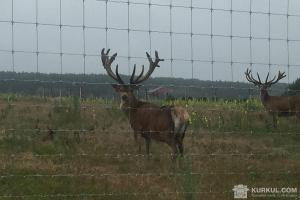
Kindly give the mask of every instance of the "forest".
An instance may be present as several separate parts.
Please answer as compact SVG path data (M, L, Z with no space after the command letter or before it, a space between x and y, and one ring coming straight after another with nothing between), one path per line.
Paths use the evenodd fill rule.
M93 97L98 98L111 98L116 95L110 85L114 82L106 75L98 74L44 74L40 73L14 72L0 72L0 93L7 93L53 97L60 96L78 96L84 98L89 98ZM240 82L211 81L207 81L195 79L188 79L164 77L160 78L150 78L145 84L141 86L138 93L141 98L148 98L148 91L160 87L168 88L171 92L167 94L162 95L156 98L172 98L176 99L181 98L204 99L238 99L242 100L251 97L259 95L259 90L251 84ZM298 79L297 81L289 86L283 83L279 83L271 87L271 94L275 95L290 94L296 94L300 87L300 80ZM125 80L130 78L124 75Z

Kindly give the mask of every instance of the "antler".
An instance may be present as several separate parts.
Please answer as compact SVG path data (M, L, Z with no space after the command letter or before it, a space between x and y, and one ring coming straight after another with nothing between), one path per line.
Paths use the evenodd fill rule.
M245 71L246 78L248 81L256 85L261 85L262 84L261 81L259 74L257 72L257 76L259 80L254 79L253 75L252 74L251 70L247 69L246 73Z
M157 67L161 67L157 64L161 61L164 61L164 59L160 59L156 50L155 53L155 60L152 59L148 52L146 52L147 57L150 64L149 65L149 69L147 73L143 76L144 70L144 65L142 65L142 70L140 74L135 78L136 65L134 65L133 73L132 74L130 79L130 83L131 85L135 85L139 84L144 81L148 79L155 69Z
M286 78L285 72L280 72L279 70L278 75L276 80L276 76L274 76L274 78L272 80L268 81L269 72L267 77L266 79L265 84L265 85L270 86L276 83L280 80L284 78L285 76Z
M115 59L117 55L117 53L113 54L110 58L109 55L110 49L107 50L105 54L104 50L105 52L105 48L103 48L101 52L101 58L103 66L107 72L109 76L119 83L120 84L124 84L124 82L121 78L118 72L118 63L116 66L115 75L113 72L111 68L111 65Z
M249 82L254 83L256 85L264 85L268 87L269 87L274 84L276 83L283 78L286 77L285 72L280 73L282 72L279 71L277 78L276 80L276 76L274 76L274 78L272 80L268 81L269 76L269 72L267 75L266 80L265 78L265 83L262 83L260 77L258 73L257 72L258 81L254 79L252 74L251 71L252 70L247 69L246 73L245 71L246 78Z

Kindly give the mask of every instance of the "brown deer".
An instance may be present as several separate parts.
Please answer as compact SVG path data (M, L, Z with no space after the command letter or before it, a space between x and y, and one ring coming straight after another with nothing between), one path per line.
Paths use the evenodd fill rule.
M142 66L142 71L137 77L135 76L136 66L135 64L134 67L129 84L126 84L121 78L118 72L118 65L116 65L115 73L113 73L111 66L117 55L116 53L109 57L109 48L105 54L105 49L102 49L101 54L101 58L103 66L111 78L115 80L118 84L112 84L112 86L121 98L120 108L128 117L131 127L134 131L134 137L137 142L138 140L138 135L142 136L145 140L146 144L146 152L149 156L149 148L151 139L169 144L173 151L173 159L177 158L178 151L183 155L183 141L187 127L189 123L189 115L184 108L177 106L165 106L161 107L151 103L138 100L133 93L140 85L144 81L148 79L158 65L163 59L158 58L158 52L155 50L155 59L154 61L148 53L146 53L149 63L149 71L144 76L144 66ZM141 145L139 142L139 153L141 150Z
M275 76L272 80L268 80L269 76L269 72L266 78L264 83L263 84L258 73L257 72L257 76L258 80L255 79L252 74L251 70L247 69L245 73L246 77L247 80L260 88L260 95L261 101L266 110L273 116L273 125L276 129L277 125L277 117L283 116L291 116L296 115L299 120L300 118L300 96L269 96L267 89L277 82L285 77L286 77L285 72L279 72L277 77Z

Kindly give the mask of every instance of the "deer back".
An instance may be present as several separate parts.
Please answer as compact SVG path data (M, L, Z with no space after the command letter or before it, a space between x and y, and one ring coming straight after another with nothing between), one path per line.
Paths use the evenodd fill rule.
M268 101L264 102L264 104L265 108L269 111L281 113L291 112L292 113L299 113L300 111L300 96L269 96Z
M135 131L156 132L173 131L174 124L172 118L171 113L171 109L157 106L157 105L147 102L139 102L139 105L134 109L130 112L129 117L130 123L132 127Z

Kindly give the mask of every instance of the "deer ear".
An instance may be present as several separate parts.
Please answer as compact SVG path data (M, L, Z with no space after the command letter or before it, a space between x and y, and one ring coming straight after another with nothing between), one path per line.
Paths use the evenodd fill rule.
M116 92L120 92L122 87L121 85L117 84L111 84L111 85L114 89Z

